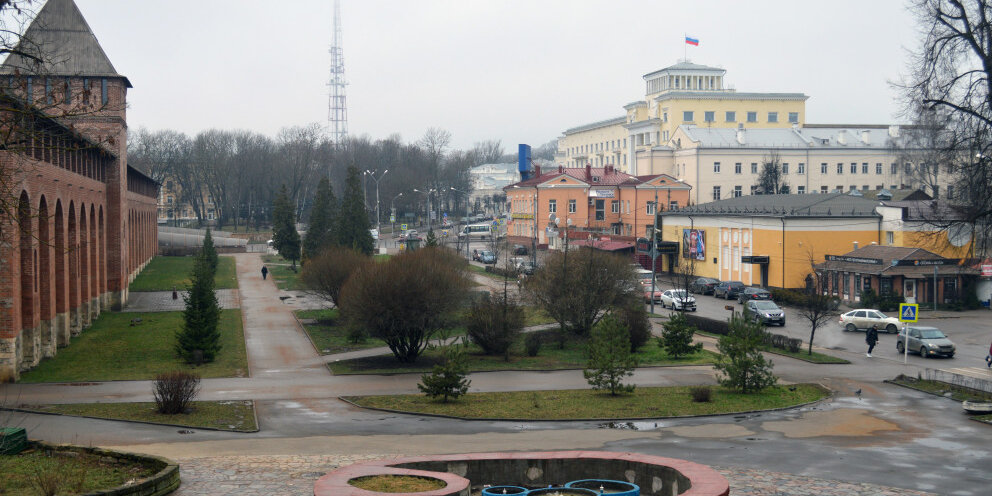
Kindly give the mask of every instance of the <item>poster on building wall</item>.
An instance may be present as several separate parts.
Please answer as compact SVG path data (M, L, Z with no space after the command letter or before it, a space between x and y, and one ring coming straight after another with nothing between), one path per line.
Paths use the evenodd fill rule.
M683 257L702 261L706 259L705 240L705 231L696 229L683 229Z

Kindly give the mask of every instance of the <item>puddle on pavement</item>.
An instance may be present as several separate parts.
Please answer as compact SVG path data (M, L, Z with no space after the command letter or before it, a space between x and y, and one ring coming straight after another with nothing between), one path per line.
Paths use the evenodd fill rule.
M762 423L762 428L768 431L781 432L786 438L804 438L833 436L850 437L863 437L886 431L901 431L900 427L895 423L872 416L866 410L843 408L829 411L806 412L796 419L781 421L770 421Z
M704 425L670 427L663 430L681 437L711 439L750 436L756 433L740 425L732 424L703 424ZM755 438L748 438L748 440L755 440Z
M658 429L659 424L654 422L607 422L605 423L598 424L597 428L604 429L629 430L637 431Z

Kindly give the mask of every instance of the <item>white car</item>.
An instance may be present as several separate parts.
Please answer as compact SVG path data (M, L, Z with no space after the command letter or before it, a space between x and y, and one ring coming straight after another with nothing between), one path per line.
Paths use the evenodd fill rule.
M674 310L679 310L696 311L696 301L694 297L682 289L671 289L663 292L661 296L661 304L663 308L671 308Z
M866 330L870 328L874 325L878 326L879 331L883 331L891 334L897 333L901 322L896 317L889 317L877 310L871 309L856 309L840 315L839 324L846 332L853 332L859 330Z
M379 238L379 230L374 228L369 230L372 238L377 241Z

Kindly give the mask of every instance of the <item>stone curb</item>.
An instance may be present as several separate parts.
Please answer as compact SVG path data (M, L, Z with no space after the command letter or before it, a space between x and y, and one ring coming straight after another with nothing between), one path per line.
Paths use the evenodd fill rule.
M233 400L236 401L252 401L252 413L254 417L256 428L253 430L236 430L207 427L183 425L157 422L126 419L120 419L82 415L74 415L57 412L49 412L24 408L0 407L0 411L8 411L33 414L55 416L64 416L99 420L123 422L129 423L173 427L223 432L246 433L256 433L260 431L260 427L254 402L254 400Z
M916 388L906 384L902 384L886 378L883 383L894 385L908 389L926 394L940 398L947 399L960 403L958 401L936 393ZM988 425L992 425L992 420L984 420L976 418L974 415L968 415L969 420Z
M643 421L659 419L676 419L716 417L730 415L745 415L757 413L784 411L808 406L834 399L834 392L822 384L818 383L811 383L828 393L826 397L808 402L789 406L770 409L729 412L709 414L673 416L636 417L618 418L588 418L566 419L539 419L517 418L471 418L440 414L424 413L364 406L355 402L351 398L358 398L362 396L342 396L337 398L355 407L367 410L398 414L470 421L497 421L520 422L593 422L626 421Z
M569 371L580 371L585 369L582 367L572 367L568 368L542 369L508 369L488 370L468 371L469 374L497 373L506 372L534 372L539 373ZM415 374L419 375L431 371L426 370L418 372L396 372L390 373L386 372L378 373L362 373L358 372L334 374L336 376L389 376L408 375ZM687 364L665 364L644 366L640 366L635 369L658 369L682 367L712 367L716 362L709 363Z
M84 452L94 456L109 457L119 460L138 461L144 463L153 462L164 466L154 475L136 484L105 490L89 492L84 496L128 496L132 495L149 496L164 496L173 492L181 485L179 464L166 458L158 456L115 451L94 447L83 447L65 444L52 444L41 441L32 441L30 445L43 449L58 451Z
M768 349L763 349L760 351L797 360L816 365L848 365L852 363L850 360L845 359L824 353L818 351L818 352L831 357L846 361L843 363L826 363L818 362L786 354L770 348ZM720 336L710 333L704 333L704 331L700 331L699 334L705 337L718 340ZM817 347L820 350L826 350L828 349Z

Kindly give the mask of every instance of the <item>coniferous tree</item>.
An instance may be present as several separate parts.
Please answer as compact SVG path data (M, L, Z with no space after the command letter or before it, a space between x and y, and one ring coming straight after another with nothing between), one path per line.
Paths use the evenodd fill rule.
M286 188L284 184L273 202L273 246L283 258L292 261L294 270L296 261L300 258L300 247L301 243L299 234L296 230L295 223L295 211L289 199Z
M438 246L437 238L432 228L428 232L425 243L425 246L430 247L434 247Z
M207 263L210 268L211 272L215 274L219 263L219 258L213 242L211 232L209 228L207 228L205 233L202 247L199 256Z
M633 384L623 384L624 378L632 376L638 362L637 357L632 354L629 333L628 329L617 319L611 315L607 315L592 329L588 346L589 359L583 374L589 384L595 389L607 390L614 396L622 392L631 392L637 387Z
M191 276L192 283L184 297L183 326L176 334L175 350L178 356L189 363L212 362L221 348L219 328L220 309L214 289L214 275L203 255L197 257Z
M362 189L358 169L351 165L348 169L345 191L342 199L339 217L336 226L336 233L335 237L339 245L370 255L374 252L374 241L370 232L370 224L364 203Z
M721 385L738 390L743 393L757 392L776 383L777 379L772 373L773 363L765 359L760 348L765 339L766 332L762 323L744 318L741 314L735 313L730 322L728 334L720 337L717 345L720 355L714 367L720 374L718 378Z
M329 181L326 177L321 179L318 185L311 213L307 234L303 242L303 254L306 259L310 259L316 256L325 248L333 243L332 235L335 229L337 202Z

